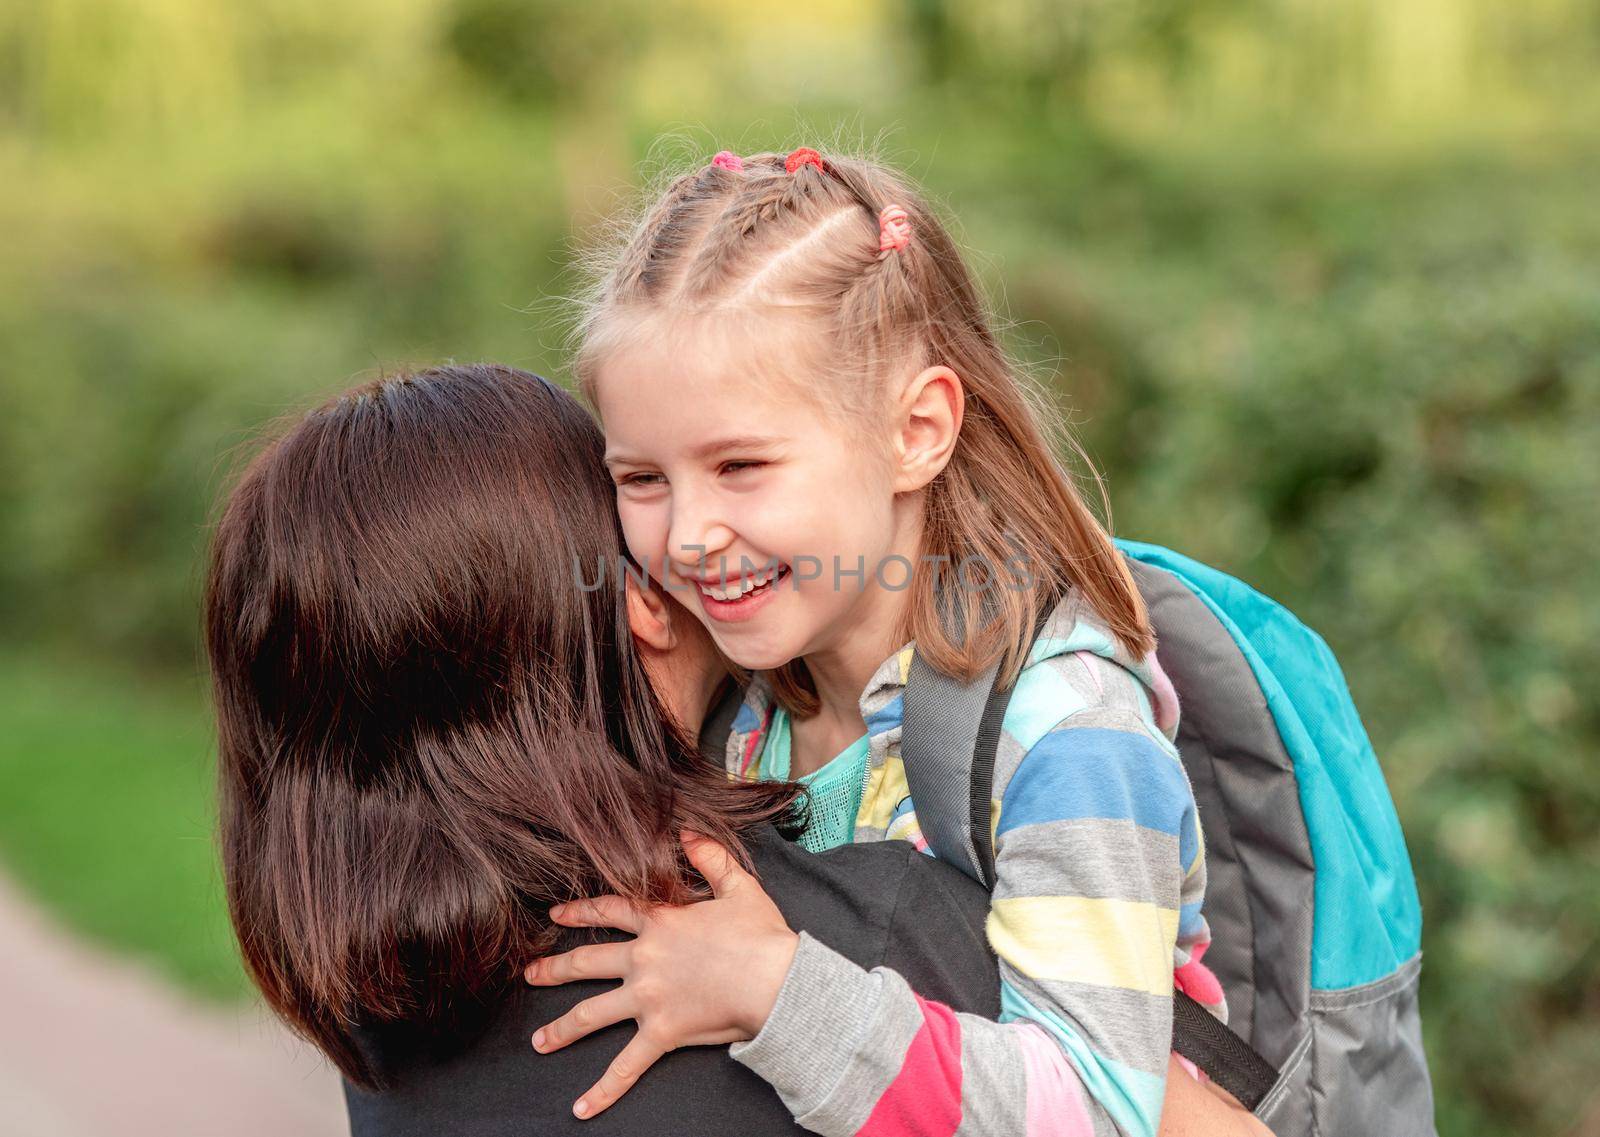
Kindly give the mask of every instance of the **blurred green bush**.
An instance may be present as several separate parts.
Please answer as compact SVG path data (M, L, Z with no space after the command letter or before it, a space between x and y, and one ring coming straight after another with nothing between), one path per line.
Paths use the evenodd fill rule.
M253 431L372 368L448 358L502 360L560 377L558 309L573 241L636 180L640 162L888 136L883 152L929 185L1014 323L1006 334L1054 387L1108 476L1119 533L1171 544L1254 582L1322 630L1340 656L1391 780L1417 865L1426 911L1425 1020L1444 1134L1600 1132L1600 1099L1585 1075L1600 1067L1600 589L1596 589L1600 484L1600 143L1593 132L1600 23L1582 0L1303 4L1291 0L825 3L799 13L719 1L569 5L490 0L219 5L203 0L52 0L0 12L0 328L0 682L0 848L12 868L89 932L154 956L206 991L236 991L205 846L205 721L196 691L198 567L210 511Z

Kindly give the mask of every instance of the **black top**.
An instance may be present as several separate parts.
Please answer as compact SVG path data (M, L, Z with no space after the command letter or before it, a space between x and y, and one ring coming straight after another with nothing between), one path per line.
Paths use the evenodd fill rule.
M367 1032L362 1042L395 1086L374 1094L345 1083L352 1137L512 1137L542 1137L547 1134L653 1134L704 1137L802 1133L771 1088L728 1055L726 1046L682 1048L660 1059L621 1100L595 1118L579 1121L570 1107L599 1077L637 1028L632 1020L606 1028L551 1054L538 1054L530 1044L533 1031L616 982L596 979L555 987L517 987L480 1036L450 1057L431 1055L396 1031ZM898 840L846 846L819 855L809 853L767 827L754 833L748 843L757 875L794 930L803 930L865 968L884 965L897 971L923 996L993 1019L999 1015L999 978L983 933L989 894L963 874ZM560 948L587 942L574 930Z

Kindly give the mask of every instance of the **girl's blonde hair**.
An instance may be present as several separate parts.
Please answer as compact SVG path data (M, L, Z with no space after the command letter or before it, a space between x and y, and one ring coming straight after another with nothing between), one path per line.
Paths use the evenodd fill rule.
M965 413L957 445L945 470L924 488L923 557L915 569L900 641L915 639L918 653L935 669L968 682L998 660L1007 683L1021 671L1036 621L1068 588L1075 589L1128 651L1141 658L1155 647L1145 606L1120 555L1056 455L1052 433L1073 450L1094 484L1101 485L1093 466L996 340L988 311L953 239L907 179L876 161L832 153L788 171L782 154L763 153L743 158L741 170L710 163L675 177L638 217L617 227L617 239L587 260L592 273L575 328L574 377L593 406L598 372L608 354L652 325L689 320L763 321L776 328L799 328L827 347L799 374L824 377L831 407L864 415L881 414L897 382L937 363L952 368L965 386ZM794 714L814 714L818 701L802 661L791 661L772 676L775 694ZM878 215L890 203L905 208L914 236L904 248L880 251ZM1032 586L1017 589L997 566L1027 564ZM774 359L750 361L794 378L793 358L773 350ZM970 567L963 587L950 587L964 561Z

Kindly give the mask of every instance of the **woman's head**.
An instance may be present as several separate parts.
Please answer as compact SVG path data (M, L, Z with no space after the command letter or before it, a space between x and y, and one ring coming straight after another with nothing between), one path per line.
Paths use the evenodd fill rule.
M458 1012L493 996L551 942L548 904L601 890L648 902L684 898L690 891L676 836L685 826L732 842L741 829L784 813L790 792L728 782L669 722L630 640L627 605L616 564L622 551L597 426L571 397L541 379L506 367L451 366L372 382L314 410L264 446L233 489L213 538L205 622L219 726L222 848L230 908L248 967L276 1010L318 1042L355 1079L372 1080L348 1031L354 1021L402 1020L449 1028Z
M831 154L804 161L768 152L678 175L611 249L593 258L596 279L579 322L575 374L604 421L628 546L662 583L690 592L695 578L718 577L718 546L737 582L743 559L790 570L747 619L729 620L735 609L692 603L725 653L745 666L764 666L823 647L829 635L871 623L862 605L897 612L891 647L913 637L934 667L969 677L997 659L1014 673L1038 608L1068 584L1079 589L1130 649L1141 655L1153 645L1142 603L1115 549L1059 462L1041 404L992 334L990 317L956 244L917 190L902 176L875 161ZM867 588L836 587L833 556L867 561ZM787 668L779 676L779 695L802 712L808 704L803 669ZM882 240L884 210L903 209L910 241ZM906 556L917 569L911 586L887 601L905 575L898 563L874 573L884 555ZM822 559L820 578L803 581L798 557ZM1026 564L1032 587L1017 588L1006 564ZM965 561L972 567L962 587L950 570ZM697 567L693 545L712 561Z

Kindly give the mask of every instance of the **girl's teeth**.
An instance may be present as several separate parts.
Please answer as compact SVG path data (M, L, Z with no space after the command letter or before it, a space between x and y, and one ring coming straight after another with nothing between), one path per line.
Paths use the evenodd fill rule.
M740 599L749 592L769 582L776 574L776 569L767 569L755 577L747 578L738 584L725 588L714 586L704 586L706 592L719 601L728 602Z

